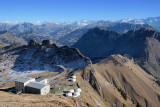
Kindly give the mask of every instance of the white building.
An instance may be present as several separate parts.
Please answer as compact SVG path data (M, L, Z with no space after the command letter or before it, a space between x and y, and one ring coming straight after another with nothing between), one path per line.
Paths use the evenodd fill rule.
M81 93L83 91L79 88L78 88L74 91L77 92Z
M24 77L20 78L15 81L15 85L16 93L22 92L25 93L30 93L34 94L47 95L45 94L49 93L50 89L50 85L47 84L47 79L43 77L37 78L37 79L29 77Z
M69 76L71 77L69 78L76 79L76 76L74 75L73 76Z
M71 89L67 92L74 93L74 91L75 90Z
M47 78L43 77L39 77L35 79L37 80L35 81L47 84L48 83Z
M76 82L76 79L72 79L69 81Z
M79 95L80 97L80 92L75 92L74 95L78 97Z
M71 94L70 92L65 95L68 97L72 97L72 92Z
M30 82L34 82L36 80L34 78L28 77L22 77L24 78L20 78L15 81L15 85L16 93L22 92L25 93L25 85L29 83Z
M50 89L50 85L44 83L38 82L32 82L28 83L25 87L25 89L26 93L30 93L35 94L45 95L49 93Z

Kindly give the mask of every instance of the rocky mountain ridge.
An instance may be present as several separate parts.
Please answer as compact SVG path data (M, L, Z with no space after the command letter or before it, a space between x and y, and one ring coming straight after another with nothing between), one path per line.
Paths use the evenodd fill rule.
M121 102L121 100L116 93L116 91L111 87L113 86L117 89L123 98L124 100L128 101L129 99L131 100L133 104L138 105L149 107L154 107L159 105L160 88L159 88L158 84L155 83L156 79L152 76L147 74L143 69L136 64L135 65L134 61L120 55L112 55L108 57L97 63L93 65L94 72L94 76L96 79L99 89L98 91L103 98L104 99L107 101L111 102L118 105L118 102ZM126 106L133 106L126 103L125 102Z
M159 54L160 33L157 31L151 28L143 28L139 30L133 30L126 32L128 33L122 34L112 31L105 31L101 29L97 28L94 29L92 29L85 34L73 47L75 47L79 49L84 55L92 59L92 60L98 58L103 58L110 55L115 54L127 54L134 58L137 62L139 64L149 73L149 72L155 76L157 76L159 77L160 68L159 63L160 63L158 59L160 58L158 52Z
M72 48L67 46L59 47L55 44L53 43L49 40L43 40L42 43L40 43L34 40L31 40L28 45L24 45L18 44L8 46L0 48L0 66L1 66L0 70L0 74L6 73L11 78L15 76L26 74L29 72L31 73L31 72L50 71L55 71L59 72L63 71L63 67L64 68L81 69L91 63L90 59L87 59L89 58L83 56L76 48Z
M18 43L23 44L27 44L27 43L23 38L19 37L15 34L9 31L0 31L0 45L5 45L18 44Z

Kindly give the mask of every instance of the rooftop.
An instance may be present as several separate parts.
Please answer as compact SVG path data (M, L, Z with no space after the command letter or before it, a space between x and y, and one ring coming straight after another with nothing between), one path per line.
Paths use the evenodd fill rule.
M19 82L24 83L32 79L33 79L35 78L27 77L23 77L16 80L16 82Z
M36 81L39 82L46 79L45 77L40 77L36 78Z
M26 85L26 86L38 89L42 89L44 87L48 85L49 84L46 84L38 82L31 82Z

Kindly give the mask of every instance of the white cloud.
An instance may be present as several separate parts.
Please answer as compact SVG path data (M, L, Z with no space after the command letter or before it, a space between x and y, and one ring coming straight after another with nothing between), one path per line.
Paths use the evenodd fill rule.
M41 21L37 20L37 21L33 23L36 25L41 25Z
M10 23L12 22L5 20L7 21L2 21L2 23Z

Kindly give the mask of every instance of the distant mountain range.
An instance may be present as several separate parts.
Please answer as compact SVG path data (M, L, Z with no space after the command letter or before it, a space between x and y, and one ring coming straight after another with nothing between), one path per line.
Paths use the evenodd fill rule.
M5 45L18 44L27 44L27 43L23 38L19 37L15 34L9 31L0 31L0 45Z
M7 30L14 33L19 37L24 39L24 40L28 42L29 41L32 39L36 39L37 41L41 41L45 39L49 39L58 44L59 45L72 45L91 28L98 27L105 30L111 30L116 31L122 33L124 33L130 30L135 30L139 29L143 27L151 27L155 29L160 30L160 17L150 17L152 18L141 19L137 19L131 20L133 19L127 19L116 21L92 21L84 20L72 22L56 23L45 23L40 25L36 25L32 23L26 22L18 24L14 24L4 23L0 22L0 31L5 31Z
M150 18L140 19L124 19L117 22L123 23L121 22L125 23L124 22L126 23L137 24L148 24L157 30L159 30L160 32L160 17L148 17Z
M147 72L159 77L160 77L160 60L159 62L160 56L160 46L160 32L157 31L151 28L146 28L146 27L138 30L134 30L128 31L129 32L123 34L113 31L106 31L102 29L96 28L90 30L83 36L78 40L79 41L72 46L75 47L79 49L81 53L90 58L94 61L99 58L101 58L100 59L113 54L127 54L135 59L137 63L143 67Z

